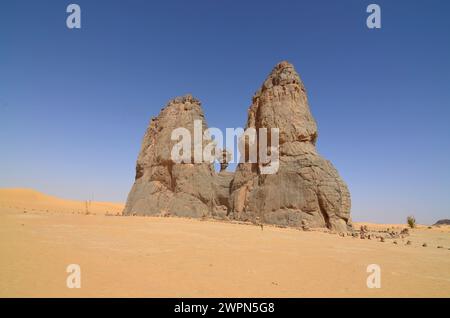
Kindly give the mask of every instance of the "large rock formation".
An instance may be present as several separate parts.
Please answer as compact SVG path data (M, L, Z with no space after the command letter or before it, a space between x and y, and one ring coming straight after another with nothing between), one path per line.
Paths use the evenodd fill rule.
M253 102L249 110L247 127L252 127L257 130L261 128L279 128L280 133L279 144L279 168L277 173L264 175L260 173L257 163L241 163L237 168L231 189L234 218L248 220L259 218L262 222L267 223L294 226L299 226L306 223L311 227L326 227L339 231L346 231L350 216L350 197L348 189L330 162L322 158L317 152L315 145L318 136L316 123L310 112L305 88L299 76L292 65L286 62L282 62L275 67L260 89L253 98Z
M200 102L189 95L172 100L150 124L145 135L136 168L136 180L128 197L124 214L165 214L198 217L227 215L229 218L290 226L325 227L339 231L347 231L350 217L350 196L346 186L331 163L321 157L317 152L315 145L318 136L316 123L310 112L304 86L293 66L285 61L277 65L254 97L248 114L247 128L262 129L278 128L280 132L279 145L279 168L275 174L262 174L260 170L260 162L239 164L235 173L225 171L227 160L222 162L220 172L216 173L210 163L175 163L171 158L171 149L176 142L171 140L172 130L179 127L185 127L193 134L194 119L201 119L203 123L203 130L207 128Z
M152 119L143 139L142 146L137 161L135 182L128 197L124 212L125 215L135 214L140 215L170 215L200 217L209 216L214 206L214 199L215 195L213 183L214 170L210 163L175 163L171 157L172 148L178 141L171 140L172 131L177 128L183 127L189 130L192 136L194 132L194 120L202 120L202 133L207 128L200 102L190 95L172 99L162 110L158 117ZM195 152L191 149L192 157Z

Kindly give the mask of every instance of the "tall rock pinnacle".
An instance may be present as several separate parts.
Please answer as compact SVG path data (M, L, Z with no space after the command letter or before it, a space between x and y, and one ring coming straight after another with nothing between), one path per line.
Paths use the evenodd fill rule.
M124 214L153 215L157 214L200 217L209 215L213 201L214 194L213 187L213 166L209 163L175 163L171 157L172 148L178 142L171 140L172 131L177 128L184 127L193 135L195 120L202 120L202 132L207 128L200 102L189 94L172 100L161 111L158 117L152 119L143 139L142 145L136 165L136 180L128 196Z
M264 128L278 128L280 133L279 148L279 168L276 174L260 175L256 163L242 163L238 165L232 185L231 197L234 214L234 218L247 220L258 218L266 223L279 224L291 226L299 226L305 223L312 227L326 227L339 231L346 231L350 217L350 194L346 186L331 163L320 156L317 152L315 144L318 135L316 123L310 111L305 88L299 76L292 65L287 62L280 62L273 70L253 98L253 102L249 110L247 126L257 129Z

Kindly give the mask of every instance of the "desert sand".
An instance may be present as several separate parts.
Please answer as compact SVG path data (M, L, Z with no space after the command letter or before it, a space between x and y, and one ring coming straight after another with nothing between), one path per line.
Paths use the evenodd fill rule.
M142 217L120 216L121 204L92 202L87 212L85 202L64 200L44 195L32 190L16 189L0 189L0 297L393 297L450 297L450 226L435 227L419 226L407 238L382 242L314 231L300 231L296 229L246 224L171 217ZM66 285L66 269L69 264L79 264L81 268L81 289L69 289ZM369 275L366 271L368 264L378 264L381 268L381 289L369 289L365 282ZM365 224L370 228L381 229L388 227L402 228L406 225ZM412 245L405 245L408 239Z

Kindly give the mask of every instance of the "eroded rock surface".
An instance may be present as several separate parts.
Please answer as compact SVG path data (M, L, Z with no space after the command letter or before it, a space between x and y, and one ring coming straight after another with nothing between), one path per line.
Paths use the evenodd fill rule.
M157 118L153 118L144 137L136 168L136 180L129 195L124 214L165 214L196 217L215 216L226 216L233 219L307 228L314 227L324 227L343 232L348 230L350 222L350 196L347 187L332 164L318 154L315 145L318 135L316 123L310 112L305 88L299 76L292 65L286 62L281 62L273 70L253 99L248 115L247 126L257 130L261 128L278 128L280 132L279 146L279 170L274 174L262 174L258 163L240 163L235 173L226 171L226 162L222 162L220 172L215 172L211 164L174 163L171 159L171 150L176 141L171 140L172 130L179 127L185 127L193 134L194 119L203 120L203 130L206 129L206 122L199 101L189 95L171 100Z
M315 145L318 135L316 123L310 112L305 88L299 76L292 65L287 62L281 62L273 70L260 89L253 98L253 102L249 110L247 125L256 129L265 128L279 128L280 133L279 146L279 155L280 165L276 174L261 174L257 163L241 163L237 168L231 189L234 218L245 220L261 219L265 223L293 226L301 226L307 224L311 227L327 227L334 230L343 231L347 230L350 217L350 196L347 187L331 163L320 156L317 152Z
M158 117L152 119L143 139L142 146L137 161L135 182L129 194L124 211L124 215L170 215L200 217L209 216L214 204L215 192L213 182L214 171L212 165L208 163L175 163L171 158L172 147L178 142L171 140L172 131L177 128L183 127L189 130L192 136L194 135L194 120L202 120L203 125L202 132L207 128L200 102L190 95L172 99L162 110ZM192 147L192 157L194 152Z

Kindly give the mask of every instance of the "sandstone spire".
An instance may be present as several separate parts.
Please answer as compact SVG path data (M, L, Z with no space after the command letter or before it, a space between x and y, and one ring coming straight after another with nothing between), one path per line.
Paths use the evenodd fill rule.
M162 214L199 217L209 216L214 198L213 179L213 166L208 163L175 163L171 157L172 147L178 142L171 140L171 134L174 129L184 126L193 136L194 120L202 120L202 132L207 128L200 102L189 94L172 100L162 110L158 117L152 119L143 139L141 150L139 154L136 166L136 175L135 182L129 194L124 212L127 215L133 214L142 215L148 214L153 215Z
M249 110L247 125L256 129L265 128L279 128L280 132L279 148L280 164L277 174L263 175L259 173L258 164L244 163L239 165L236 171L232 185L231 194L233 217L239 219L250 220L258 218L266 223L279 224L291 226L299 226L306 223L311 227L327 227L340 231L346 231L350 216L350 197L348 189L331 163L321 157L316 151L317 127L310 111L305 88L299 76L292 65L287 62L280 62L273 70L253 98L253 102Z

